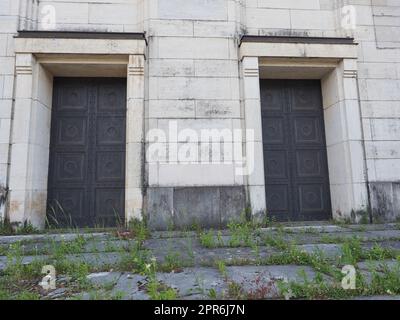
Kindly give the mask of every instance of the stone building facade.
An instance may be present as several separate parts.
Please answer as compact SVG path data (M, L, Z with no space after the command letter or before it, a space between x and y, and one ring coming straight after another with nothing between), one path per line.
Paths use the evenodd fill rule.
M400 217L400 0L61 0L0 0L0 217L16 222L28 221L41 228L49 215L58 221L75 221L77 225L112 224L118 221L146 217L153 228L164 229L172 224L179 227L195 224L213 227L223 225L243 212L248 212L259 218L269 215L277 220L368 219L375 221L394 221ZM191 152L197 156L188 160L184 157Z

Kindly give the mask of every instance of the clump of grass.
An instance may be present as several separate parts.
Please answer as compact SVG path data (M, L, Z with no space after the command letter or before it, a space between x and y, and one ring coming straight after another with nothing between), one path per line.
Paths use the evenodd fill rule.
M91 272L100 271L89 264L84 262L72 260L66 255L82 253L87 240L83 237L79 236L76 239L70 242L53 242L51 254L48 259L35 260L27 264L23 263L24 250L20 243L12 245L9 250L7 267L5 272L8 279L9 283L20 283L31 279L36 286L43 277L42 270L43 266L48 265L53 265L58 273L56 274L61 274L71 279L72 290L88 290L92 288L92 286L88 280L87 277Z
M4 272L6 276L7 276L14 281L17 282L21 280L30 279L40 276L43 263L37 260L32 261L28 264L23 264L24 251L23 247L20 242L18 242L10 245L7 255L7 260L6 267Z
M118 225L118 228L113 232L115 232L115 236L121 240L128 240L133 239L137 240L140 244L143 244L145 240L149 238L150 236L150 231L147 225L147 220L131 219L126 226L121 224L122 225Z
M398 254L399 253L395 250L390 248L384 248L377 243L375 243L373 247L365 252L363 252L362 257L367 260L380 260L393 259L397 258Z
M132 219L128 224L128 229L131 233L133 237L139 241L143 241L149 238L150 236L150 231L147 225L147 222L144 220Z
M121 257L118 268L122 271L127 271L142 274L146 273L146 265L148 265L150 258L150 252L147 250L141 250L137 247L133 247L130 251L121 253Z
M170 288L164 284L161 283L156 280L152 280L148 283L147 288L147 292L149 296L152 300L177 300L178 296L176 291L174 289Z
M38 229L33 226L30 222L26 221L23 223L11 223L8 219L4 219L4 220L0 219L0 235L6 236L17 235L23 235L36 234L40 233Z
M253 238L253 233L255 229L254 223L246 219L243 215L238 221L233 221L228 224L228 228L231 234L229 245L232 247L247 246L251 247L254 241Z
M169 251L165 257L162 265L160 265L159 270L165 272L176 272L181 270L184 265L183 260L182 262L181 254L178 252Z
M216 300L218 299L218 295L216 290L213 288L212 288L208 290L208 298L211 300Z
M309 259L309 254L296 248L295 246L290 246L288 249L280 253L272 255L266 259L265 264L270 265L279 265L290 264L305 265L308 263Z
M268 234L264 236L264 243L269 246L275 247L280 250L286 250L290 248L291 243L286 240L283 236L283 232L279 232L275 235L276 234L272 235Z
M357 285L356 289L347 290L342 287L341 278L334 281L326 281L320 272L317 272L313 279L309 279L304 270L300 270L299 274L301 281L282 282L278 283L278 287L279 287L283 296L289 295L290 298L299 299L306 299L310 300L319 299L333 299L337 300L344 299L348 299L352 297L365 294L365 282L361 274L357 274Z
M220 260L216 262L216 265L221 275L225 278L227 278L227 274L226 263L222 260Z
M271 256L264 261L264 264L271 265L285 265L285 264L309 266L313 267L316 271L328 274L335 277L340 277L340 273L338 269L331 263L329 261L321 250L318 250L312 253L308 253L304 251L300 250L294 246L290 246L288 249L281 253Z
M60 242L53 241L51 245L51 251L54 257L57 258L62 258L66 255L80 254L84 252L85 251L85 247L88 241L82 235L78 235L74 240L70 241L64 241L64 240Z
M384 265L380 273L375 270L372 272L371 282L368 289L370 295L396 295L400 294L400 262L398 261L396 266L389 268L388 266Z
M193 243L191 238L189 236L187 239L187 243L186 250L190 260L194 263L195 259L195 254L193 248Z
M317 300L326 299L347 299L351 297L356 295L355 292L345 290L338 285L334 285L321 281L317 280L313 280L303 283L297 282L291 281L293 282L286 283L282 282L278 283L278 287L282 296L287 297L291 299L303 299L312 300L319 299Z
M149 296L152 300L176 300L178 297L177 291L160 282L157 278L156 273L158 268L157 263L155 258L152 258L149 264L146 264L144 272L148 279L148 282L146 288L147 292Z
M351 238L344 242L342 246L342 254L340 259L341 264L346 265L356 265L358 261L360 261L361 260L363 255L363 251L360 240L357 238Z
M59 274L63 274L71 277L71 280L75 282L82 289L86 289L89 284L87 277L92 270L90 265L86 263L82 262L78 262L70 261L67 259L63 259L61 260L57 260L55 264L56 269Z
M356 288L351 290L346 290L342 288L341 281L330 282L324 281L322 277L317 275L314 279L309 280L305 275L302 282L287 282L289 283L280 282L278 286L282 295L290 294L291 298L312 299L347 299L358 296L392 295L400 295L400 262L393 268L389 268L386 266L379 272L375 270L370 270L371 274L371 279L368 283L362 273L357 272L356 277Z
M0 279L0 299L33 300L40 298L36 288L39 281L43 276L42 273L42 267L45 265L50 264L49 261L34 260L27 264L24 263L24 249L21 243L19 242L10 245L7 255L7 261L5 270L2 273Z
M351 219L347 217L343 217L343 218L331 220L332 224L336 225L340 227L345 227L351 225L352 223Z
M332 244L341 243L345 241L342 237L334 236L327 234L323 234L320 238L320 239L319 243L328 244Z
M239 284L235 282L229 282L228 285L228 294L229 298L237 300L243 300L245 297L244 291L243 287Z
M209 230L211 231L201 233L199 239L202 246L209 249L214 248L217 246L215 239L214 232L213 230Z
M199 239L202 246L208 248L225 247L225 246L234 248L237 247L250 247L255 248L256 244L255 237L257 233L257 229L260 226L245 217L247 215L243 215L238 219L230 221L227 226L230 234L230 238L228 243L224 243L221 231L216 233L212 230L207 231L199 232Z

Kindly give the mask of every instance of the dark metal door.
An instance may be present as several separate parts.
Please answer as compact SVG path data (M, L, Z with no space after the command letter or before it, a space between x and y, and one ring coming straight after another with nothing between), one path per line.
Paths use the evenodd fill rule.
M48 189L48 219L51 224L62 227L107 227L116 225L124 222L125 210L125 166L126 124L126 79L114 78L55 78L54 87Z
M331 208L328 169L322 101L320 81L308 80L261 80L261 95L263 130L263 144L267 207L269 214L278 221L305 221L326 220L331 218Z

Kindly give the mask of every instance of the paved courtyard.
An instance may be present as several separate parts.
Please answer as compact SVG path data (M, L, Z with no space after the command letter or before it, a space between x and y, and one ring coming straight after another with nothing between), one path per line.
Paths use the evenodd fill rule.
M140 225L126 232L47 234L0 237L0 299L132 299L136 300L159 299L380 299L400 299L400 229L398 224L366 225L338 225L318 224L305 226L293 225L275 225L269 228L256 228L247 223L238 223L223 231L154 232L150 234ZM42 266L54 266L56 274L56 282L41 283L46 271Z

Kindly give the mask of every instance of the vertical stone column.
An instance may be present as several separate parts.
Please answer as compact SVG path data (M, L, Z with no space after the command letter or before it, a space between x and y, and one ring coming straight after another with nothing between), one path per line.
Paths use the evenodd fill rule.
M342 75L343 87L343 101L345 110L345 114L344 112L347 133L346 142L349 162L351 169L351 173L352 209L357 215L357 211L365 211L367 208L368 202L366 182L367 181L366 177L365 154L362 130L362 123L357 78L358 70L357 59L343 59L339 66ZM356 222L362 217L359 216L355 216Z
M127 159L126 164L126 214L127 222L133 219L142 219L143 207L144 163L145 152L144 147L145 135L144 126L145 112L144 108L145 90L145 72L144 74L145 58L143 55L132 55L129 57L127 87L127 140L126 155Z
M12 129L11 148L10 178L9 183L10 193L8 214L11 222L17 222L21 223L28 222L38 228L43 228L45 224L47 193L48 165L49 157L50 129L52 97L52 89L53 77L38 64L33 54L16 54L16 71L14 115Z
M36 61L32 54L16 54L16 82L13 126L11 142L11 157L9 186L10 190L9 207L9 217L11 222L30 222L36 227L40 228L44 226L44 220L46 209L46 198L38 184L38 174L40 170L40 163L36 162L35 156L40 152L39 147L35 145L34 131L37 124L35 121L39 121L35 108L34 89L37 84L34 83L34 72L36 68Z
M258 57L244 57L242 61L242 87L244 114L244 126L246 131L245 142L245 149L247 168L247 184L249 200L253 214L256 218L262 215L266 212L265 179L264 181L264 163L262 139L261 103L260 98L259 71Z
M351 216L351 213L360 213L367 208L367 202L366 174L360 110L358 94L357 79L357 59L343 59L339 64L336 69L322 80L322 89L323 93L326 134L332 201L333 216L337 219L353 219L358 220L361 216Z
M10 190L9 205L9 209L8 214L11 222L24 222L29 218L27 215L30 206L31 192L28 163L29 161L29 138L30 128L32 124L31 120L32 116L32 108L33 102L32 98L33 92L33 69L35 64L35 60L32 54L18 54L16 57L16 77L15 84L16 88L15 93L13 128L11 140L11 156L9 186Z

